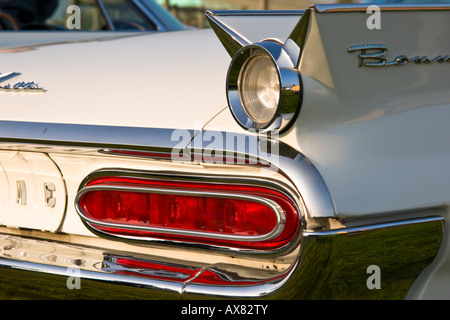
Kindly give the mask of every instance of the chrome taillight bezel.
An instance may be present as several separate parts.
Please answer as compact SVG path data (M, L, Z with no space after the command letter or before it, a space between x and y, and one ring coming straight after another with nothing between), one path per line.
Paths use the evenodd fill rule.
M95 173L86 178L80 187L75 200L75 209L83 222L93 233L112 238L149 243L166 242L201 246L223 250L241 251L246 252L252 251L271 252L284 250L299 239L302 223L300 210L295 200L284 190L275 184L265 183L250 183L236 179L231 186L246 186L254 188L271 190L286 199L293 208L293 213L289 213L291 217L286 217L285 213L276 202L267 197L219 191L206 192L202 190L196 191L181 190L174 188L157 189L145 187L137 187L110 185L93 185L88 183L100 177L127 177L143 179L149 181L157 179L168 179L165 181L180 181L184 183L196 183L205 181L205 177L200 178L188 177L166 176L162 177L157 175L117 173L103 172L101 174ZM204 233L192 231L135 226L95 221L87 217L80 205L80 199L87 193L96 190L105 190L167 193L173 195L198 195L216 197L228 197L236 199L244 199L262 203L270 207L277 216L277 223L275 228L269 233L259 236L228 235L217 233ZM226 185L230 181L215 178L213 179L206 179L207 183L212 183L220 190L221 186ZM297 225L290 226L287 232L292 231L284 242L278 237L285 237L286 223ZM278 241L282 245L265 246L270 241ZM144 233L139 235L133 233L133 231ZM152 233L158 233L155 237ZM124 230L128 232L119 232Z

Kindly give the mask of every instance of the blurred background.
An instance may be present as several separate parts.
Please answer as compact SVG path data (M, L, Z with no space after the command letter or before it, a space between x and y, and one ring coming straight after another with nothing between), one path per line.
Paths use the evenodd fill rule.
M155 1L162 5L186 25L203 28L208 26L203 15L205 10L303 10L309 5L315 3L346 3L357 2L350 0L281 0L157 0Z

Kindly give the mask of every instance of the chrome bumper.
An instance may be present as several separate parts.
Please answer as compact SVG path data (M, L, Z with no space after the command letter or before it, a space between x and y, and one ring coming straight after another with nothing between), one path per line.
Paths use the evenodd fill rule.
M66 242L64 238L51 240L45 239L46 232L25 232L15 229L2 228L0 236L0 299L195 299L221 298L315 299L404 299L417 276L434 260L442 241L444 221L440 216L328 231L304 232L301 244L291 268L270 279L242 284L255 279L232 279L232 272L226 285L212 285L196 283L195 279L204 272L217 270L214 265L197 265L198 273L185 281L175 274L167 275L163 281L153 271L145 268L146 264L136 267L124 267L117 263L117 258L135 259L150 263L166 263L163 257L138 254ZM371 277L369 266L377 266L382 279L380 288L371 288L369 284ZM174 276L173 280L167 280L167 276ZM191 264L184 268L194 268Z

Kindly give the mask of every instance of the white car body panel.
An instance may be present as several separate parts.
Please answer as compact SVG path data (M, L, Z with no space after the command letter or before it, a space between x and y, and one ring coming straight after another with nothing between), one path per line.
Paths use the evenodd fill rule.
M382 43L388 47L387 57L391 60L401 54L428 56L429 58L450 53L450 43L444 39L450 26L447 12L386 11L382 13L382 30L371 30L365 27L355 28L360 25L364 26L368 17L357 12L339 13L312 13L312 30L308 38L300 65L305 92L301 111L294 128L282 140L297 148L307 155L321 173L332 196L337 216L347 218L430 207L449 204L450 171L445 169L450 158L450 127L447 122L450 117L450 99L448 95L450 65L446 63L420 64L410 63L404 66L390 66L377 68L359 67L357 53L347 53L348 47L366 42L372 44ZM385 30L397 30L388 35Z
M4 49L2 53L2 62L10 68L1 72L18 72L22 74L1 84L33 81L46 90L44 94L14 94L2 92L1 114L3 120L37 122L70 123L121 126L176 128L190 128L204 124L227 105L223 92L224 78L228 65L226 53L210 30L190 30L173 33L139 35L115 40L93 41L65 44L44 45ZM169 96L172 109L168 118L167 101ZM205 57L194 54L199 50L206 53ZM109 52L102 58L98 58L99 52ZM200 110L201 118L191 110ZM216 71L210 73L213 64ZM176 52L177 60L171 55Z

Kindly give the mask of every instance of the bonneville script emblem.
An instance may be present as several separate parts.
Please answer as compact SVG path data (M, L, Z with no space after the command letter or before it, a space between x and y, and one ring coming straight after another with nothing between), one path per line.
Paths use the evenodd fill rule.
M31 81L32 82L25 82L21 81L23 82L17 82L16 84L12 85L8 84L4 86L0 86L0 92L24 93L29 92L45 92L44 88L39 87L39 85ZM0 82L3 82L7 80L20 75L20 73L14 72L10 72L8 73L1 73L0 76Z
M348 53L360 52L359 56L359 66L373 67L377 67L397 65L404 65L410 62L413 62L417 64L422 64L420 63L428 64L437 62L440 63L446 62L450 62L450 55L444 55L446 56L439 55L431 59L425 56L420 56L408 57L404 55L399 55L393 61L388 61L385 55L388 51L387 46L380 44L364 44L362 45L352 46L348 48Z

